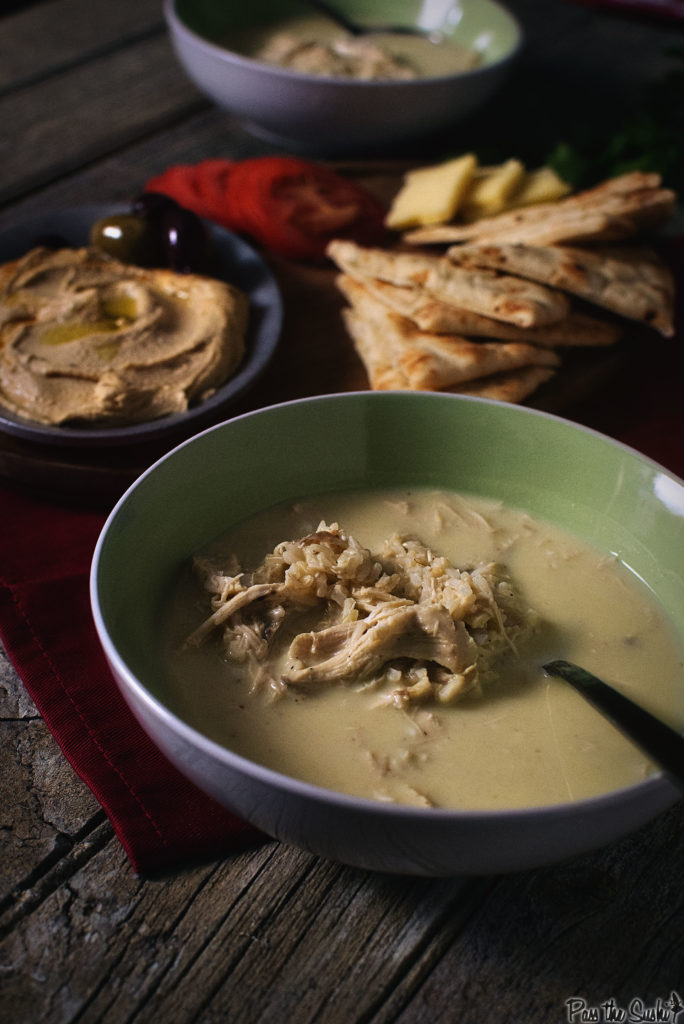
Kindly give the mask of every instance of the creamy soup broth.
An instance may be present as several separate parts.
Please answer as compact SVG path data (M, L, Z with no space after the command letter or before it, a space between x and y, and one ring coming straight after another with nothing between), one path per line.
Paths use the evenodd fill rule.
M420 36L385 33L375 33L364 38L364 44L376 46L386 54L403 62L415 72L415 77L438 77L470 70L481 63L481 54L446 37L436 43ZM263 28L248 30L229 40L229 45L245 56L263 58L263 54L271 49L274 40L286 35L307 43L314 41L329 47L345 36L343 30L326 18L313 15L290 19L275 28ZM324 59L312 73L336 75L335 68L326 67Z
M213 636L199 649L183 650L183 640L208 615L206 599L189 569L173 597L166 635L171 707L193 726L233 751L276 770L328 788L383 801L467 809L513 808L581 799L637 782L654 769L642 754L565 683L544 675L543 661L562 656L588 668L673 725L684 726L683 651L667 619L645 587L611 557L598 552L561 530L491 501L425 491L332 494L271 509L232 528L209 550L236 553L243 569L254 568L281 540L297 538L316 529L321 520L339 523L374 553L393 532L413 534L463 569L493 559L505 566L518 590L541 617L541 625L519 656L506 655L496 681L448 706L378 706L377 691L349 682L289 690L276 701L250 691L250 681L228 662L219 637Z

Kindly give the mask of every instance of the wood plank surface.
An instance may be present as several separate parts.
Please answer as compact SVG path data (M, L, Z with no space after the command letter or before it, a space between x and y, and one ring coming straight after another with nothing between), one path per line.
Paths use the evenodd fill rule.
M135 47L101 55L97 60L55 74L48 79L0 97L0 123L4 126L0 150L0 202L8 200L93 160L115 151L154 128L175 123L179 118L206 107L206 102L177 70L166 37L140 40ZM88 126L84 132L81 115ZM27 151L33 155L27 162Z
M98 4L96 18L91 0L45 0L37 12L33 7L17 11L3 19L0 43L0 95L6 91L16 91L31 83L42 80L70 65L87 63L112 48L121 48L152 34L162 35L166 30L160 0L118 0L114 3Z

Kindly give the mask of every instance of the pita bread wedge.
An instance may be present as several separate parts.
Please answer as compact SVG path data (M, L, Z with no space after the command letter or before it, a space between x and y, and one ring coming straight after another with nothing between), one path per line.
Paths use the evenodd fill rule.
M498 373L531 365L557 366L560 361L551 349L539 349L521 342L477 342L455 336L422 334L406 329L406 321L395 322L393 326L398 335L397 344L405 346L400 358L400 366L408 378L411 386L416 389L440 390Z
M670 271L653 250L641 247L613 247L603 246L588 248L553 246L546 247L510 244L452 246L448 251L448 257L459 265L468 268L484 267L510 272L563 290L627 318L648 324L667 337L674 333L674 280Z
M569 302L563 294L536 283L492 270L470 270L457 266L446 257L429 254L395 252L381 249L362 247L353 242L335 240L328 245L327 253L340 269L352 276L373 277L401 286L420 286L431 296L460 307L524 327L556 322L564 318L569 310Z
M445 244L466 241L483 241L545 245L568 243L621 241L635 236L641 231L662 225L675 210L676 194L671 190L660 187L660 175L631 172L606 181L595 187L559 200L516 209L467 224L447 224L408 232L402 237L410 244Z
M485 398L514 403L520 403L534 393L539 387L553 376L555 371L549 368L533 366L495 375L464 384L456 388L448 389L453 393Z
M359 326L354 318L347 318L347 325L361 357L370 364L369 377L392 387L406 386L415 390L440 390L482 377L530 365L556 367L560 362L554 351L519 342L476 342L453 335L439 335L420 331L413 322L390 310L353 278L340 280L340 285L354 312L364 325L360 345L355 332Z
M399 366L395 364L390 346L379 345L375 326L367 322L362 315L352 308L342 309L342 317L348 333L363 364L372 390L411 390L408 379Z
M358 278L370 293L395 312L410 319L422 330L435 333L456 334L478 338L482 337L508 341L523 341L548 347L571 347L608 346L616 343L622 335L622 327L616 322L597 318L583 312L571 310L564 319L551 324L528 328L524 328L456 307L429 296L419 287L397 286L376 278Z

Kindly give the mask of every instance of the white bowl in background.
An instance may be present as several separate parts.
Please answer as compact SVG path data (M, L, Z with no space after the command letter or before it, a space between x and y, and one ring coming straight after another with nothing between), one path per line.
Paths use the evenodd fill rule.
M430 27L480 53L480 63L473 70L406 81L365 81L315 76L268 64L235 50L244 31L263 24L281 25L287 16L306 14L306 6L289 2L227 3L220 0L165 0L164 10L174 50L187 75L205 94L245 124L253 133L294 149L330 155L380 150L450 129L485 104L504 83L520 50L523 36L521 26L509 10L496 0L447 0L435 6ZM433 9L420 0L407 0L401 6L381 0L336 0L338 8L365 24L393 21L425 25L425 15Z

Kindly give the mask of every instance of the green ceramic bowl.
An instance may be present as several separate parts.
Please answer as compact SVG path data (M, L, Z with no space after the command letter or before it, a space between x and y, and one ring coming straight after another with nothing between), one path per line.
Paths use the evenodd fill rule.
M321 492L368 486L430 486L496 498L557 524L624 560L652 589L684 640L684 483L631 449L556 417L519 406L441 394L367 392L306 399L247 414L210 429L179 446L149 469L124 495L104 526L93 562L91 590L95 620L105 652L124 695L150 735L184 773L220 801L271 835L334 859L372 869L439 875L513 870L546 863L600 846L634 829L676 801L676 787L659 773L639 784L602 797L551 807L492 812L459 812L408 808L348 797L280 775L236 755L191 728L167 704L167 684L158 641L160 613L169 586L188 557L234 522L283 500Z
M450 0L431 6L416 0L407 0L399 7L390 0L334 0L338 9L363 24L400 23L438 31L448 38L479 53L481 62L472 70L451 74L429 68L425 76L413 81L355 81L300 73L250 58L244 44L245 32L266 27L281 28L289 19L308 15L306 6L294 0L263 0L242 4L211 0L165 0L165 13L172 43L181 66L196 85L219 105L244 122L251 131L277 144L303 151L334 155L379 150L448 130L487 102L504 82L522 45L522 29L513 15L497 0Z

